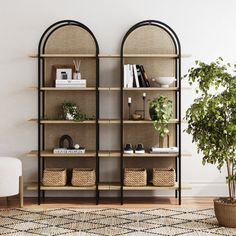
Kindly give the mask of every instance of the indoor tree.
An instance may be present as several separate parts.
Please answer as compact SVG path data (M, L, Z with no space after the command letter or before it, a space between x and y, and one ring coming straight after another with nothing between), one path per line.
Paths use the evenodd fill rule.
M203 156L203 164L209 163L212 164L216 164L220 171L225 164L227 170L227 175L226 179L228 186L229 194L229 198L223 201L231 203L236 203L236 123L236 77L235 72L236 65L225 64L222 58L218 58L216 61L209 63L205 63L200 61L196 61L196 66L189 69L188 74L183 77L188 77L190 85L194 83L198 84L198 89L196 91L199 95L199 97L195 99L193 104L188 109L186 113L186 117L188 124L186 131L189 134L194 138L191 140L197 144L198 152L202 150Z

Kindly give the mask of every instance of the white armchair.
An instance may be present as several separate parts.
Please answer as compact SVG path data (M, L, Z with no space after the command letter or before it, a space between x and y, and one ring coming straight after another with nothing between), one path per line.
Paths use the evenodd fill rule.
M20 207L23 207L23 183L22 168L22 164L20 160L16 158L8 157L0 157L0 197L7 197L19 194L19 203Z

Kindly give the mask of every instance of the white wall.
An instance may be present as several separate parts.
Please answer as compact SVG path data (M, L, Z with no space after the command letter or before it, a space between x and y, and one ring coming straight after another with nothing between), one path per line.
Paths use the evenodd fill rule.
M0 30L1 34L0 41L0 67L1 75L0 98L1 109L0 122L0 156L13 156L20 157L23 163L26 182L34 180L36 176L36 160L25 157L27 152L37 147L37 127L26 121L32 117L36 117L37 111L37 101L36 92L28 88L37 84L37 64L35 59L30 59L28 55L36 52L39 39L46 27L59 20L66 19L71 19L79 21L87 25L94 33L99 43L101 53L118 53L122 36L133 24L146 19L155 19L165 22L175 30L181 41L183 53L190 53L193 57L183 60L183 75L196 59L209 61L221 56L230 62L235 62L236 42L235 44L236 1L232 0L200 0L196 1L182 0L112 0L69 0L23 0L19 1L9 0L0 0ZM184 195L205 196L226 194L224 174L220 174L214 166L201 167L201 155L197 155L195 146L191 142L191 138L183 133L183 149L188 149L192 151L192 158L184 158L182 168L183 180L192 183L193 190L184 192ZM194 89L183 92L183 113L195 97ZM100 70L107 71L102 62Z

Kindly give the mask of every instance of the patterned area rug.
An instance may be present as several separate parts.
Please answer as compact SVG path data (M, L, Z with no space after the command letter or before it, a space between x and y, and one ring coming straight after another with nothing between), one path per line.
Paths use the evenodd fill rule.
M37 235L60 235L71 236L75 235L82 236L111 236L121 235L130 236L152 236L156 235L167 236L174 236L178 235L189 236L200 236L223 235L228 236L236 235L236 229L220 227L215 219L213 209L170 208L130 209L119 208L115 209L111 208L97 209L57 208L59 209L12 209L8 210L4 209L0 210L0 235L22 236Z

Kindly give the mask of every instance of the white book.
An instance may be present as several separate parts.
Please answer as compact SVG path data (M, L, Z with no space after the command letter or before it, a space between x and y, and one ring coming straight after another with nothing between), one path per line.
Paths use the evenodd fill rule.
M66 84L68 85L64 84L66 85L60 84L56 84L56 86L54 87L59 88L86 88L86 84Z
M164 148L152 147L151 149L151 153L177 153L179 151L178 147L174 147Z
M135 63L133 66L134 80L135 78L136 87L140 87L138 77L137 69Z
M57 80L59 79L55 80L55 83L58 84L86 84L86 80L85 79L77 80Z
M85 149L67 149L67 154L84 154L85 153Z
M124 88L127 88L128 87L127 80L128 69L128 65L124 65L123 71L124 75L123 74L124 78L124 81L123 79L124 84Z
M53 151L54 154L83 154L85 153L85 149L75 149L59 148L54 148Z
M132 88L133 86L133 69L132 65L128 64L128 88Z
M53 151L54 154L66 154L67 153L67 149L65 148L54 148Z

